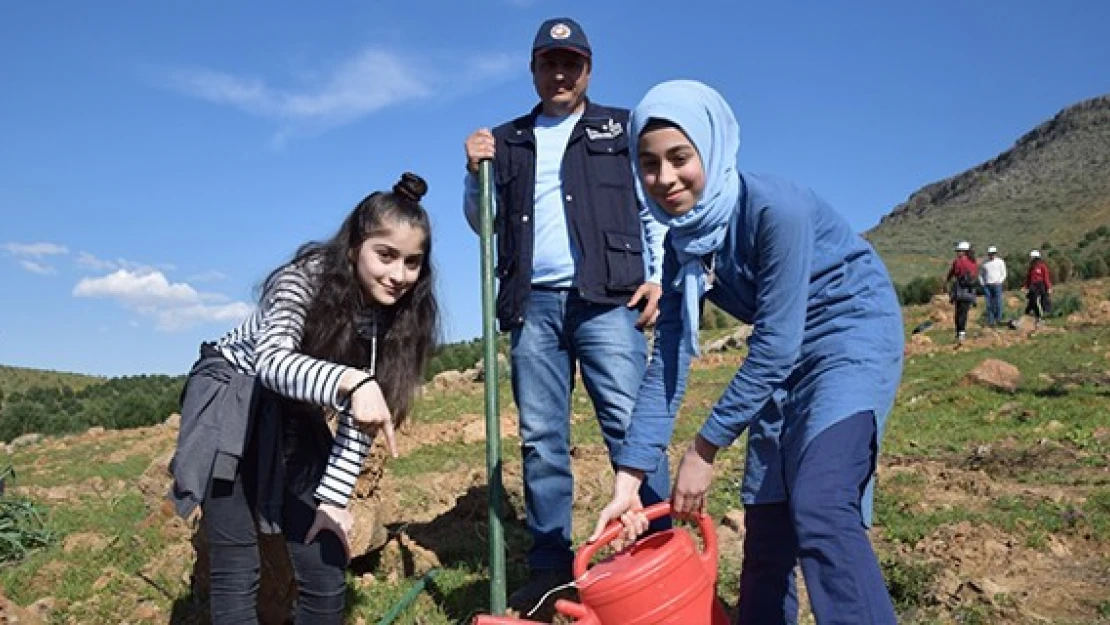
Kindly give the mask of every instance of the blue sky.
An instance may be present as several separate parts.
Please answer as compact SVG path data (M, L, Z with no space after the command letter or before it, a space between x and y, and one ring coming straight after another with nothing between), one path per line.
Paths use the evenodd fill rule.
M470 339L481 333L477 241L462 218L463 140L472 129L521 115L535 103L527 63L534 30L547 17L569 15L582 22L596 53L590 95L602 103L633 106L648 88L661 80L695 77L717 87L734 106L742 126L741 167L784 175L817 189L862 232L923 184L957 173L1005 150L1023 133L1076 101L1110 92L1109 2L1091 1L769 2L549 2L518 0L455 2L58 2L7 2L0 11L0 284L0 363L103 375L187 372L200 341L218 337L249 312L256 284L303 241L327 237L365 193L390 187L401 171L412 170L427 178L446 340Z

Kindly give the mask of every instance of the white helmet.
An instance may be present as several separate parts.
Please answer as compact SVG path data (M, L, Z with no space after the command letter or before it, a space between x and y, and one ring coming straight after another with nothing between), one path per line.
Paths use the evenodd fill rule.
M972 248L968 241L960 241L955 248L956 251L968 251Z
M997 247L992 245L988 247L987 252L989 254L997 254Z
M1039 250L1034 249L1029 254L1031 259L1036 259L1041 258L1041 254Z

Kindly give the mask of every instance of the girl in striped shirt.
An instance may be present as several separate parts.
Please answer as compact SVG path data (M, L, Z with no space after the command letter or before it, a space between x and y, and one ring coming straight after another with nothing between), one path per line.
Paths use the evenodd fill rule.
M299 584L296 623L340 623L344 606L344 570L350 557L347 537L354 520L347 506L374 435L380 431L391 454L396 457L394 430L407 415L438 333L438 310L433 288L430 220L419 201L428 188L422 178L406 172L390 192L375 192L361 201L330 240L302 245L291 261L273 271L264 282L258 307L243 323L213 344L204 344L183 393L182 426L173 468L179 512L186 513L199 502L210 549L212 622L255 622L259 566L255 515L263 531L284 533ZM326 426L326 412L339 414L335 437ZM220 474L229 460L233 468ZM277 489L276 498L263 491Z

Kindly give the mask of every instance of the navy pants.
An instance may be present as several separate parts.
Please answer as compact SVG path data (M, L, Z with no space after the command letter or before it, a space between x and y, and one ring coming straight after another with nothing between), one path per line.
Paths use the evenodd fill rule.
M861 496L874 470L877 448L874 416L864 411L837 423L819 435L796 458L784 457L788 502L746 506L746 531L737 623L744 625L773 625L797 622L798 605L794 567L800 562L813 612L819 625L884 625L896 623L893 607L861 515Z
M202 524L208 540L210 560L210 612L213 625L257 623L256 602L260 571L259 547L254 508L257 466L253 459L257 440L252 440L235 481L213 480L203 508ZM326 447L310 444L310 437L295 434L286 440L286 444L296 448L295 453L287 454L288 471L282 504L282 527L298 587L295 624L342 624L344 612L346 555L339 538L330 531L320 532L311 544L305 545L304 540L315 518L316 506L312 503L311 488L318 480L319 464L326 462Z

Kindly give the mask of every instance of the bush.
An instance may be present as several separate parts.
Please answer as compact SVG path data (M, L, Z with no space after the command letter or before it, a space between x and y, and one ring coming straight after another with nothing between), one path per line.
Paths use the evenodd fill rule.
M1045 316L1049 318L1058 318L1065 317L1082 309L1082 300L1077 294L1069 293L1052 299L1050 312Z
M896 557L883 558L881 563L882 571L893 602L897 611L901 613L926 604L929 591L936 576L938 568L935 563L921 563Z
M13 470L10 466L0 472L0 565L19 560L25 557L30 551L47 546L56 540L56 534L47 528L39 511L32 502L3 495L3 482L16 476Z
M1101 278L1110 274L1110 268L1108 268L1106 261L1101 257L1094 257L1086 263L1086 274L1088 278Z
M68 388L43 387L35 386L8 395L0 412L0 440L8 441L23 434L35 432L47 435L58 435L81 431L93 426L117 429L159 424L179 408L179 397L185 380L184 376L175 377L142 375L116 378L86 387L76 392Z
M944 282L938 277L933 276L929 277L921 277L915 278L905 285L897 287L900 303L903 305L916 305L929 303L935 295L942 293L944 290Z
M1056 262L1054 266L1049 266L1054 282L1061 284L1068 282L1070 278L1074 276L1075 272L1074 264L1072 260L1065 256L1061 256Z

